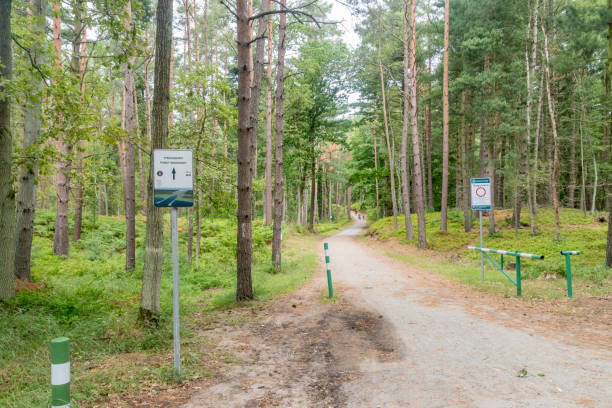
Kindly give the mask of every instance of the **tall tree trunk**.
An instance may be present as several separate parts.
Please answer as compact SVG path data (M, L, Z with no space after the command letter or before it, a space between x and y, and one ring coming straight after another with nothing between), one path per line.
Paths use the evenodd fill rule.
M443 61L443 140L442 187L441 210L441 231L447 231L447 218L448 196L448 172L449 136L449 113L448 90L448 71L449 49L449 24L450 0L445 0L444 42Z
M462 178L463 209L464 215L464 232L470 232L472 224L471 216L470 193L470 185L468 182L469 173L468 168L470 161L468 157L471 153L470 129L469 131L465 112L468 106L468 99L467 92L464 89L462 99L462 110L463 114L461 120L461 129L463 142L462 151Z
M19 191L17 201L16 233L15 242L15 275L19 278L26 281L31 281L30 268L32 241L33 237L37 187L35 183L38 177L38 155L31 152L27 164L22 165L19 178ZM24 113L24 134L22 146L24 151L28 152L31 147L39 141L41 134L42 116L42 106L41 101L43 85L43 79L37 71L30 69L28 73L31 89L26 100L26 105ZM39 65L44 63L42 45L44 41L46 23L45 19L47 6L47 0L34 0L32 4L32 30L34 35L38 40L29 50L35 64Z
M376 201L376 218L379 219L380 217L379 190L378 166L377 141L376 127L373 123L373 129L374 149L374 153L375 175L375 179ZM330 205L330 215L331 213L331 203ZM331 198L331 193L330 196Z
M136 117L134 102L134 78L133 69L135 58L133 55L135 45L131 43L128 50L124 50L128 56L128 62L124 64L123 68L124 76L124 88L123 92L125 108L125 129L127 136L125 154L125 177L124 194L126 227L126 270L129 271L135 268L135 149L135 137L134 133ZM126 32L130 33L132 29L131 7L131 3L129 0L126 5L126 14L124 25Z
M542 124L543 88L544 75L540 75L540 81L538 91L538 103L536 117L535 137L534 142L534 156L532 174L533 172L533 183L532 187L533 191L532 198L533 199L532 208L534 215L537 215L537 195L538 175L539 163L538 165L540 139Z
M575 161L576 150L575 146L576 140L576 120L575 115L572 118L572 129L570 135L570 155L569 159L570 165L569 177L568 186L568 199L567 206L574 209L575 205L576 176L576 159ZM573 109L571 109L575 112L575 107L572 101Z
M145 201L145 182L144 165L142 151L143 151L142 144L140 140L133 145L137 152L138 162L139 186L139 205L144 205ZM141 134L139 113L137 93L135 86L133 90L134 100L134 112L135 130L134 134L137 136L137 140L141 139L142 134Z
M350 185L347 186L346 195L347 201L346 206L347 214L347 218L350 222L351 218L351 208L352 190L352 186Z
M410 47L410 73L411 91L410 95L411 115L412 145L414 173L413 171L413 182L416 195L415 200L415 204L418 222L418 248L426 248L427 244L426 238L425 205L423 194L423 180L422 173L417 116L417 91L418 93L417 80L416 51L416 0L411 0L410 5L410 26L411 30ZM407 13L405 9L404 15L406 24ZM405 8L407 7L406 0L405 1Z
M286 21L286 16L283 12L279 18L277 62L275 104L276 108L275 139L275 178L274 201L274 220L273 231L272 262L275 268L281 268L281 232L283 217L283 181L282 177L283 165L283 126L284 104L284 67L286 47L285 40L287 26ZM286 0L281 0L281 7L286 7Z
M54 180L56 192L56 217L54 239L53 252L58 255L69 256L68 208L70 183L70 173L71 169L70 156L72 147L66 139L65 141L65 135L59 135L55 141L55 145L60 157L56 160ZM56 56L56 69L61 70L61 40L60 17L61 9L60 2L53 2L53 40ZM61 116L58 120L62 120Z
M236 15L237 22L238 88L238 128L237 137L238 141L237 168L238 207L237 212L237 247L236 252L237 278L236 300L249 300L253 298L251 271L252 259L252 160L251 141L250 103L251 99L249 54L251 49L249 20L247 0L237 0Z
M266 101L266 126L265 130L266 140L266 155L265 178L265 202L264 217L266 226L272 224L272 211L273 207L272 194L272 159L273 155L272 146L272 90L273 86L272 69L273 52L272 35L272 23L269 19L268 24L267 60L268 61L267 72Z
M432 172L432 154L431 156L432 141L431 126L432 116L431 109L432 111L431 96L431 79L428 82L428 97L426 117L426 125L427 167L427 175L428 205L432 210L434 207L433 189ZM431 55L428 59L428 72L431 77Z
M381 86L382 100L383 116L388 158L390 173L391 195L394 224L394 230L398 230L397 215L397 205L395 185L394 163L389 133L388 115L387 117L385 86L383 71L381 49L382 48L380 35L379 31L378 46L378 62Z
M252 69L250 85L250 90L251 98L249 102L249 128L251 165L251 188L254 177L256 179L257 167L257 147L258 131L259 105L261 93L261 84L263 76L264 61L264 57L266 49L266 38L265 34L268 26L268 15L265 15L259 20L258 25L256 45L255 60L252 60L252 50L249 43L249 49ZM267 13L269 9L270 0L263 0L261 6L261 13ZM252 42L252 29L250 29L251 40ZM255 200L253 200L253 209L255 204ZM249 14L252 15L252 8Z
M15 244L13 239L15 235L15 194L11 169L12 163L11 103L10 99L5 92L5 84L12 79L11 16L11 0L0 0L0 7L0 236L4 239L0 240L0 300L5 300L14 297L14 266Z
M544 67L546 78L546 88L549 114L553 139L553 166L551 176L552 195L555 217L555 240L559 241L560 237L559 204L558 188L559 176L559 143L554 108L554 103L552 98L551 89L550 60L549 55L547 35L543 23L542 25L542 29L544 41L544 53L546 61Z
M533 91L535 84L535 68L537 52L537 46L538 32L537 28L538 22L538 14L539 0L535 0L533 11L533 20L530 15L528 26L528 35L532 35L531 50L531 57L526 50L527 68L527 91L526 114L526 140L527 148L525 156L525 167L522 167L527 170L527 192L530 216L530 226L532 235L536 235L535 216L535 199L533 195L536 190L531 187L535 182L535 174L529 171L529 160L531 141L531 123L533 95Z
M606 265L608 268L612 268L612 189L608 188L608 204L609 208L608 221L607 243L606 250ZM608 8L608 55L612 56L612 17L612 0L608 0L607 4ZM612 58L608 57L608 78L612 78ZM607 144L606 157L612 148L612 146L608 145ZM606 110L605 117L608 122L610 113ZM610 144L609 140L606 141Z
M409 28L408 1L404 0L403 9L403 90L403 115L402 132L401 155L402 192L405 221L405 237L407 241L413 240L414 236L411 217L410 198L410 185L408 171L408 161L407 157L408 151L408 135L409 121L411 120L410 103L410 71L411 55L409 49Z
M169 0L158 0L156 16L156 56L154 78L154 90L152 120L152 135L150 160L152 164L153 149L165 149L168 133L169 116L170 58L172 43L172 28L173 2ZM153 199L153 168L151 164L148 179L146 238L145 259L143 271L142 291L140 305L140 319L152 322L157 321L160 310L160 291L162 267L163 237L163 209L154 206Z
M315 213L314 208L315 210L316 192L316 162L313 156L311 166L311 180L310 203L310 208L308 222L308 229L310 232L314 232ZM313 149L314 151L314 146Z
M75 10L75 19L79 19L79 23L75 25L76 32L73 41L73 48L72 67L73 75L78 75L80 84L81 98L81 104L85 105L85 81L86 55L86 29L85 20L87 3L83 1L76 3ZM73 233L72 241L76 242L80 239L82 227L83 203L83 154L80 148L77 151L77 170L75 200L75 207ZM79 140L78 145L82 144Z

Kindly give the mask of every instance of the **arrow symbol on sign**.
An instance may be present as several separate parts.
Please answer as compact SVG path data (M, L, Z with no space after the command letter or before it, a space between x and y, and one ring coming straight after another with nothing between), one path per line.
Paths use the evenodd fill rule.
M175 180L175 177L176 171L174 167L172 171L173 180Z

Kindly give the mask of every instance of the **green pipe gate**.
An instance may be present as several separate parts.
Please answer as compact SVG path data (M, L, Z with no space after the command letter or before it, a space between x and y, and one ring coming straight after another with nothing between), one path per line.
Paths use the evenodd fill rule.
M517 288L517 296L522 296L521 273L521 258L536 259L544 259L544 255L540 255L525 253L493 249L468 246L468 249L478 251L485 255L495 267L501 271ZM514 256L516 259L516 279L514 279L504 271L504 255L509 256ZM501 258L500 265L487 253L493 253L500 254Z

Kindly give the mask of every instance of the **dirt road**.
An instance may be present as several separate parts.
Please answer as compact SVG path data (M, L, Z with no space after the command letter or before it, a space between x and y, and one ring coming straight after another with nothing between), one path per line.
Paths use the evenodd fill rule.
M208 339L215 339L218 349L231 349L236 363L214 381L204 384L184 407L428 407L612 407L612 355L609 348L573 346L561 335L556 338L546 337L530 327L512 328L494 318L504 312L492 307L487 318L480 317L463 307L470 297L461 293L462 302L458 302L456 293L423 283L422 271L388 258L355 239L363 230L364 225L358 222L328 240L333 278L339 301L331 305L321 302L325 288L323 274L318 275L314 282L278 301L259 315L257 322L236 328L221 328L215 333L207 333Z

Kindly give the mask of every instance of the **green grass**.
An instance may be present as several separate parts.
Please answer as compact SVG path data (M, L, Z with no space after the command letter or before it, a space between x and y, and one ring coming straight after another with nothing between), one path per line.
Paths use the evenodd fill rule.
M85 218L82 240L72 244L69 258L58 257L51 252L55 214L47 211L37 211L32 256L32 276L36 287L19 291L15 299L0 305L0 407L47 407L49 403L49 342L53 337L66 336L71 339L72 387L73 407L87 406L110 395L135 392L146 384L170 384L174 381L171 368L172 333L171 300L171 249L169 245L169 223L166 219L160 322L158 327L148 327L137 324L144 254L144 219L137 220L137 268L131 273L125 272L124 220L116 217ZM218 320L219 311L243 305L235 302L235 221L224 219L203 220L202 229L201 255L197 266L187 267L186 219L182 217L179 221L180 272L183 360L183 379L189 380L213 374L203 361L209 351L194 334L203 326ZM253 225L254 268L253 277L256 302L248 303L253 307L308 280L318 265L315 250L316 237L309 234L300 235L295 227L289 227L284 237L283 268L278 272L270 268L272 229L257 220ZM225 318L240 320L240 312Z
M561 226L561 241L554 240L554 212L550 209L540 209L536 218L537 236L532 236L527 225L515 232L511 227L511 211L496 211L496 234L488 235L488 219L483 219L484 237L484 247L544 255L544 260L521 260L523 283L523 295L534 297L562 297L565 292L565 258L559 254L560 250L581 250L581 255L571 257L574 286L589 294L598 296L612 293L612 269L604 268L607 225L598 221L596 216L585 216L581 210L562 209L560 214ZM515 292L514 286L485 259L487 282L480 283L479 252L467 250L468 245L479 246L478 218L476 218L471 232L464 232L463 213L451 210L448 215L448 232L440 232L440 214L436 212L426 214L428 247L446 256L438 262L416 256L407 256L403 254L390 254L410 263L416 264L467 284L501 292ZM404 219L402 215L398 219L398 231L393 230L393 217L382 218L369 227L369 234L382 241L393 239L407 245L416 246L416 240L405 242ZM544 276L554 276L559 277L546 284L528 283ZM411 216L415 237L417 233L417 215ZM524 212L521 220L523 224L529 222L529 214ZM504 263L515 263L515 258L505 257ZM491 255L499 264L499 255ZM512 268L506 272L513 276L515 272Z

